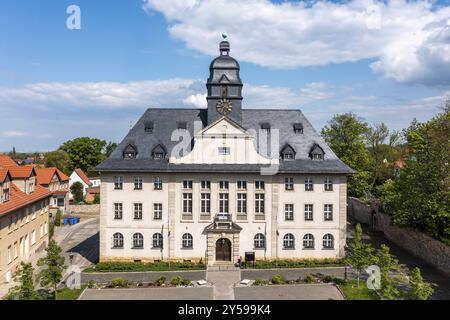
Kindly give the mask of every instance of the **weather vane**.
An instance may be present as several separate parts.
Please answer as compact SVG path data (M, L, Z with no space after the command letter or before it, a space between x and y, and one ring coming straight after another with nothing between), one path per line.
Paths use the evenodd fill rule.
M222 33L222 37L225 41L226 40L228 36L224 33Z

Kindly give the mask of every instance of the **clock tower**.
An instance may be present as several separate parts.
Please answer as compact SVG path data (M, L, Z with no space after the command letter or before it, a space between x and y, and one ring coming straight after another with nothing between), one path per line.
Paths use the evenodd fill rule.
M239 75L240 69L239 63L229 55L230 49L230 45L228 41L222 41L220 44L220 55L211 62L210 69L210 75L207 81L208 124L216 120L222 116L227 116L240 125L242 122L242 117L241 113L242 109L242 89L243 85Z

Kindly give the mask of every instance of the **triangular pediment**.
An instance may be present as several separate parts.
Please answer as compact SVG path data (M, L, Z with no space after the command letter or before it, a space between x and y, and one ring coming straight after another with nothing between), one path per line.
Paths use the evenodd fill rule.
M224 135L228 136L229 135L250 136L250 134L242 127L237 123L225 116L223 116L217 120L213 122L201 131L200 130L199 135Z
M226 84L230 83L230 81L228 77L224 74L223 74L220 79L219 82L221 84Z

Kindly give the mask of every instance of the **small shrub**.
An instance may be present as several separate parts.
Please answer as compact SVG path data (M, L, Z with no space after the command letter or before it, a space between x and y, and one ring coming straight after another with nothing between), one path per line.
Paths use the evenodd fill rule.
M348 282L344 280L346 279L338 278L334 278L333 281L335 284L340 285L344 285Z
M272 283L275 284L281 284L285 283L285 279L280 275L274 275L271 280Z
M52 239L54 235L55 224L53 222L49 222L49 238Z
M315 278L310 274L308 274L305 278L305 282L309 284L313 283L314 281L315 283Z
M328 275L326 276L321 280L325 283L329 283L333 282L333 277Z
M93 280L89 280L88 284L88 288L93 289L91 288L95 288L97 287L97 283Z
M171 279L171 284L175 286L179 286L183 284L183 280L185 280L180 276L176 276Z
M54 224L54 226L60 226L61 222L61 211L58 209L55 215Z
M111 287L114 288L121 287L125 287L127 285L127 281L125 279L121 278L113 278L111 281Z
M161 276L155 281L155 285L159 286L163 286L161 285L165 284L166 278L167 277Z
M257 286L261 286L269 284L268 283L268 281L261 278L256 278L253 284L253 285Z
M192 284L191 280L187 279L183 279L182 284L185 286L191 286Z

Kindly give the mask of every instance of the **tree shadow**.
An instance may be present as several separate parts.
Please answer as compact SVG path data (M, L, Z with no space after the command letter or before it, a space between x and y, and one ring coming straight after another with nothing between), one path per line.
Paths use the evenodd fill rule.
M68 250L67 252L69 252L80 255L82 257L87 260L91 263L97 263L99 259L99 232L97 232L97 233L86 239L80 243Z

